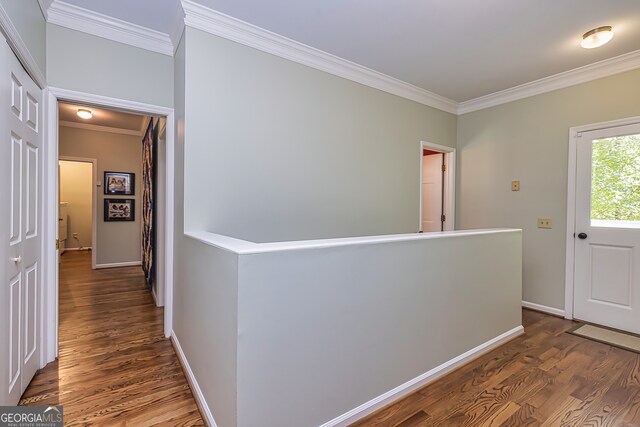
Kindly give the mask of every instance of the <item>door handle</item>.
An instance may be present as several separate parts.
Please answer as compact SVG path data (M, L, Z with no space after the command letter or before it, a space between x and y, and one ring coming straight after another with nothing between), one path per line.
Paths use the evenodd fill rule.
M583 232L578 234L578 238L579 238L583 240L587 238L588 237L586 233Z
M17 264L21 263L22 259L21 256L16 256L18 257L12 257L11 260L12 261Z

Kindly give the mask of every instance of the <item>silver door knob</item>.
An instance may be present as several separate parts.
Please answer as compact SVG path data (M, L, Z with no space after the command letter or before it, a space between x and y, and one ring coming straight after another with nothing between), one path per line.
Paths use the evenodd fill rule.
M11 260L15 263L17 263L15 264L21 263L22 260L21 256L16 256L18 257L12 257Z

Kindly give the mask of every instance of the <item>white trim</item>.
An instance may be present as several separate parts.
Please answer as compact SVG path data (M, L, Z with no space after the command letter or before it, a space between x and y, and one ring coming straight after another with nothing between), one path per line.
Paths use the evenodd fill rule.
M244 255L273 252L310 249L316 249L347 246L353 246L384 243L462 237L507 233L522 233L522 229L512 229L502 228L500 229L481 229L423 233L414 233L390 235L366 236L356 237L293 241L257 243L205 231L185 231L183 235L208 245L232 252L239 255Z
M564 317L566 312L564 310L539 304L526 301L523 300L521 303L522 307L527 308L533 310L542 312L557 316Z
M98 212L98 193L97 189L98 175L98 163L96 158L88 158L68 156L62 156L58 155L58 160L87 163L92 163L92 211L91 215L92 223L92 243L91 247L92 257L92 269L97 269L97 234ZM65 252L67 250L79 250L79 248L65 248Z
M7 42L19 60L35 83L43 90L46 86L46 79L42 71L31 54L12 22L4 7L0 3L0 30L5 36Z
M487 353L497 347L523 334L525 329L521 326L518 326L460 355L401 385L363 404L340 416L321 425L320 427L345 427L387 405L432 382L463 365Z
M134 261L130 262L108 263L100 264L96 264L95 269L115 268L122 267L140 266L141 265L141 261Z
M48 10L54 0L38 0L39 5L42 12L45 18L47 18L48 14Z
M178 46L185 28L185 14L180 1L176 2L176 13L175 20L168 34L171 41L173 45L173 55Z
M497 92L459 103L457 114L463 114L495 106L541 94L624 72L640 68L640 49L619 56L607 59L553 75Z
M140 48L171 56L174 51L174 46L168 34L109 16L62 1L57 0L52 3L47 12L47 21L53 24Z
M200 387L184 353L177 337L173 330L170 335L171 340L188 382L197 405L206 423L209 427L217 427L217 425Z
M165 232L167 237L165 247L165 290L164 325L165 337L169 337L172 329L173 263L174 250L173 246L174 220L174 162L175 116L172 108L51 87L45 90L46 127L47 131L45 136L47 143L44 144L44 157L45 170L43 174L46 184L45 193L47 198L44 206L45 212L43 235L43 279L45 294L45 311L41 319L46 319L43 328L43 364L54 360L58 351L58 274L57 251L49 248L55 248L58 231L58 172L58 101L79 102L106 107L119 111L159 116L166 116L167 123L166 146L166 202L165 206L166 214Z
M42 316L43 322L41 331L42 339L42 350L41 367L54 360L58 355L58 273L59 268L58 261L58 250L55 249L58 236L58 219L59 211L58 188L58 103L48 87L44 92L45 136L43 155L44 173L43 172L44 183L43 188L44 192L43 213L43 252L42 256L43 266L43 308L44 312Z
M204 31L209 33L319 70L350 80L454 114L457 112L458 103L447 98L368 68L269 31L198 4L191 0L181 0L185 15L185 25Z
M573 319L574 307L574 287L575 265L575 234L576 212L577 158L577 140L582 132L586 132L636 124L640 124L640 116L573 127L569 131L568 166L567 199L566 255L565 262L565 310L564 317L568 319Z
M450 147L422 141L420 142L419 165L420 176L419 195L419 231L422 232L422 185L423 163L423 150L427 149L440 152L445 154L446 174L446 180L445 211L446 220L444 226L444 231L453 231L455 228L455 193L456 189L455 184L456 166L456 150Z
M62 127L76 128L81 129L93 131L112 133L119 134L138 136L142 136L142 132L138 130L127 129L104 126L86 123L82 123L67 121L60 121L59 124Z

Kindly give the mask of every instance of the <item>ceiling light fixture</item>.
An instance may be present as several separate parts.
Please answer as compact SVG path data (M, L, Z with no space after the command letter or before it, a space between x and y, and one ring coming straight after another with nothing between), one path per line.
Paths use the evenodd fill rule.
M87 120L92 118L93 116L92 112L90 110L84 109L78 109L77 112L77 116L83 119Z
M590 49L599 47L607 43L613 38L614 34L611 26L603 26L591 30L587 32L583 35L583 39L581 45L583 48Z

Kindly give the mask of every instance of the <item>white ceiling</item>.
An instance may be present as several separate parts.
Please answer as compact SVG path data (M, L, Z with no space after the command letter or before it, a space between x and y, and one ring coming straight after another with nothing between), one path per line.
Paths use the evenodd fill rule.
M193 0L199 4L380 72L458 102L466 101L627 53L640 50L640 0L393 0L356 0L348 2L341 0ZM169 34L176 29L176 19L180 16L178 0L65 0L75 5ZM601 25L613 25L616 35L611 43L598 49L586 50L579 46L582 33Z
M62 126L85 127L97 130L101 127L108 131L114 129L124 131L119 133L137 134L142 134L146 129L143 128L147 120L146 116L120 112L92 106L86 106L61 102L59 105L59 120ZM93 117L87 120L79 118L77 115L77 109L88 109L93 113Z

